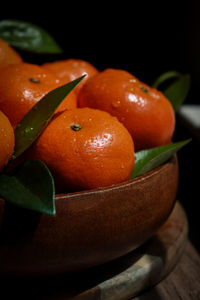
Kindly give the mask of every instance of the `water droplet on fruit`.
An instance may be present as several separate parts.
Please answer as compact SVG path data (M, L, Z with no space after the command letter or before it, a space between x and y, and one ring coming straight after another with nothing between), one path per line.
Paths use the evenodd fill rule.
M119 99L115 100L112 101L112 106L115 108L119 107L121 103Z
M130 79L130 82L135 83L136 83L136 79L132 78L134 79Z

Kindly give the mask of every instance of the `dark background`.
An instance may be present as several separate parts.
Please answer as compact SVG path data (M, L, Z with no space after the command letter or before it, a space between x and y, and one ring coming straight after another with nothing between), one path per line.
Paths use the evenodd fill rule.
M155 77L168 70L177 70L192 73L196 82L196 76L199 73L197 64L200 60L197 55L200 49L199 36L199 10L200 6L198 0L182 1L169 1L162 1L158 4L153 1L135 1L112 3L95 2L90 5L86 5L85 2L68 2L47 4L42 8L37 2L27 3L21 6L12 4L9 8L1 10L0 14L1 18L14 18L34 23L46 29L56 40L64 50L64 54L56 58L70 58L72 57L85 59L93 64L100 70L110 67L126 69L142 80L151 83ZM53 55L52 57L44 57L41 59L54 59Z
M1 19L13 18L31 22L44 28L52 35L64 50L63 54L59 56L28 56L27 59L40 63L57 59L78 58L88 61L101 70L109 67L124 69L132 73L142 81L151 84L155 78L165 71L174 70L191 74L191 88L186 103L192 103L199 104L200 68L200 1L196 0L184 1L177 1L162 1L158 4L153 1L124 1L111 3L94 2L87 6L85 2L68 2L48 4L41 8L42 3L32 2L25 3L20 7L19 3L1 11ZM177 125L173 141L178 141L189 137L193 138L192 142L178 153L180 168L180 183L178 195L187 212L190 226L190 238L200 252L199 225L199 190L200 146L198 138L177 118Z

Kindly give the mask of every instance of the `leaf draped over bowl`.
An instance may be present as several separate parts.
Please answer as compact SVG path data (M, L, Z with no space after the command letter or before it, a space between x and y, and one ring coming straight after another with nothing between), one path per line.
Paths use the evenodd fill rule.
M51 35L44 29L34 24L19 20L8 19L0 21L0 37L7 42L12 46L26 51L33 52L33 53L58 54L62 52L61 48Z
M131 176L131 180L138 176L142 175L149 171L150 171L166 162L168 160L180 149L191 141L191 139L187 139L187 140L179 142L169 144L169 145L162 146L149 149L140 151L135 153L135 164L133 172Z
M50 172L47 167L43 162L36 160L28 161L21 165L9 174L0 174L0 195L9 202L18 206L51 215L55 215L56 213L54 198L55 193L54 182L53 178Z
M168 98L176 112L178 109L185 100L188 94L190 87L190 75L188 74L181 74L180 72L174 71L170 71L160 75L154 82L151 86L158 89L162 84L166 85L167 82L170 82L170 84L162 90L163 94ZM173 82L170 81L173 80Z

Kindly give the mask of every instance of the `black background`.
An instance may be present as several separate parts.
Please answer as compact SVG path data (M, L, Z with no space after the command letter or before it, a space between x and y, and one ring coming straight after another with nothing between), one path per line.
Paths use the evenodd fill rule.
M193 92L195 89L195 85L198 81L199 67L199 63L200 59L198 55L200 48L199 32L200 24L199 15L200 5L198 0L182 1L160 1L159 4L154 1L124 1L111 3L95 2L89 5L84 2L62 2L45 4L45 7L41 7L42 3L35 2L28 2L20 6L19 4L12 4L9 8L1 10L1 18L14 18L34 23L46 29L56 40L64 50L64 55L55 58L71 58L71 57L84 59L92 63L100 70L110 67L126 69L142 80L150 84L155 78L163 72L170 70L177 70L183 72L189 72L193 77ZM56 57L43 57L39 60L52 60Z
M59 56L27 56L27 60L40 63L57 59L78 58L88 61L101 70L108 68L119 68L124 69L132 73L142 81L151 84L155 78L165 71L174 70L190 74L192 81L190 92L185 103L200 103L199 93L200 79L200 1L196 0L184 1L177 1L160 1L159 4L153 1L131 1L111 2L93 1L90 5L83 2L55 2L46 4L42 8L42 2L25 2L22 6L18 3L12 4L7 8L1 10L1 19L13 18L31 22L44 28L51 34L64 50L63 54ZM199 140L194 137L192 132L187 130L178 119L174 138L175 142L192 136L193 141L179 152L180 176L179 197L187 212L190 225L190 237L196 248L200 251L199 226L199 186L200 148Z

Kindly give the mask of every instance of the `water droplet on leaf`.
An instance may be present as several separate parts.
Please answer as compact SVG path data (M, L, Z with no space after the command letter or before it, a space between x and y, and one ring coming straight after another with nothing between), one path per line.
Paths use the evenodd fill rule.
M25 130L26 135L27 134L33 130L35 128L31 127L27 127Z

